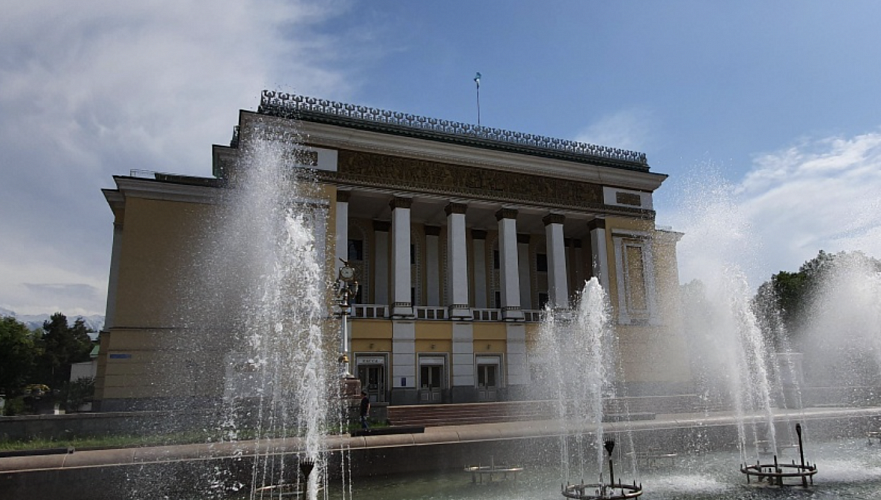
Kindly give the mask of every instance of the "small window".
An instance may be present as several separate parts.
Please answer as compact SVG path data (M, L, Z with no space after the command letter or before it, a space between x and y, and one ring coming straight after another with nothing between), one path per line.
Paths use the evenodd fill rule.
M350 261L363 261L363 240L348 239L348 249L347 253L348 255L347 259Z
M536 254L536 272L548 272L548 265L547 254Z

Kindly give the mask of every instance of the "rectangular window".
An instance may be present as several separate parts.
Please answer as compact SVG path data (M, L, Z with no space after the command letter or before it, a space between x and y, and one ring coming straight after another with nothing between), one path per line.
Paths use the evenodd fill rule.
M536 272L548 272L548 263L547 254L536 254Z
M348 244L347 259L350 261L363 261L363 240L348 239Z
M422 365L420 368L420 384L423 389L440 389L442 385L441 375L442 371L442 366L432 365Z

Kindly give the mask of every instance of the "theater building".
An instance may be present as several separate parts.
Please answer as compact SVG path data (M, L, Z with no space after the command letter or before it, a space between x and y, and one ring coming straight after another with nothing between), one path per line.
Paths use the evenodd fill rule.
M213 147L213 176L204 178L139 173L115 177L116 188L104 191L115 217L106 328L102 335L96 394L104 410L137 407L136 402L160 398L153 375L158 370L187 370L187 365L161 368L157 356L181 320L164 312L163 301L180 300L168 284L181 269L170 264L182 248L199 245L197 230L220 200L216 192L233 188L244 140L269 126L295 129L311 168L315 169L326 216L328 276L335 276L343 259L355 268L360 287L348 322L350 367L374 401L401 404L476 402L532 398L545 370L533 348L543 307L567 308L588 279L596 277L609 295L629 395L689 392L691 379L678 317L677 233L656 227L652 196L667 176L650 170L645 154L535 135L483 127L264 90L258 112L242 111L231 144ZM219 396L220 386L181 389L176 396ZM222 378L224 353L217 351L213 363ZM189 361L211 365L211 359Z

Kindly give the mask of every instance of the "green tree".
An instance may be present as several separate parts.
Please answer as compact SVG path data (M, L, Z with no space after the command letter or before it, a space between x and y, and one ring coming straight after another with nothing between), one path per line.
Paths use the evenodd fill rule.
M21 394L22 390L32 377L37 359L41 353L33 332L28 329L26 325L11 317L1 317L0 322L0 391L11 399Z
M804 321L809 321L809 313L815 298L837 263L844 263L848 261L859 261L867 264L876 271L881 271L881 262L860 252L840 252L836 254L830 254L820 250L817 256L801 265L797 272L780 271L760 286L754 299L754 307L767 339L779 349L783 335L793 335L800 331Z
M92 342L89 336L90 331L81 318L77 319L72 327L68 324L66 316L61 313L55 313L43 325L43 334L40 340L42 354L38 360L38 373L39 379L34 382L45 384L54 389L59 388L64 384L69 381L72 364L89 360L92 347Z

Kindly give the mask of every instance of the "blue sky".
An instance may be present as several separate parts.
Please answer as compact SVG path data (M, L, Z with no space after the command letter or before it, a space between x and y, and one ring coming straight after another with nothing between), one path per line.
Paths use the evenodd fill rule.
M0 269L0 307L24 314L62 311L70 315L104 312L113 218L99 190L113 185L111 177L139 169L210 176L211 144L228 142L239 109L256 109L261 89L270 88L464 122L477 122L474 73L482 73L480 101L482 125L645 151L653 170L671 175L656 196L657 222L687 233L680 245L680 272L683 282L701 276L706 253L739 262L755 287L780 269L794 270L818 251L861 250L881 258L881 49L881 3L865 1L617 2L449 1L442 2L241 0L233 1L65 2L37 0L6 5L0 20Z

